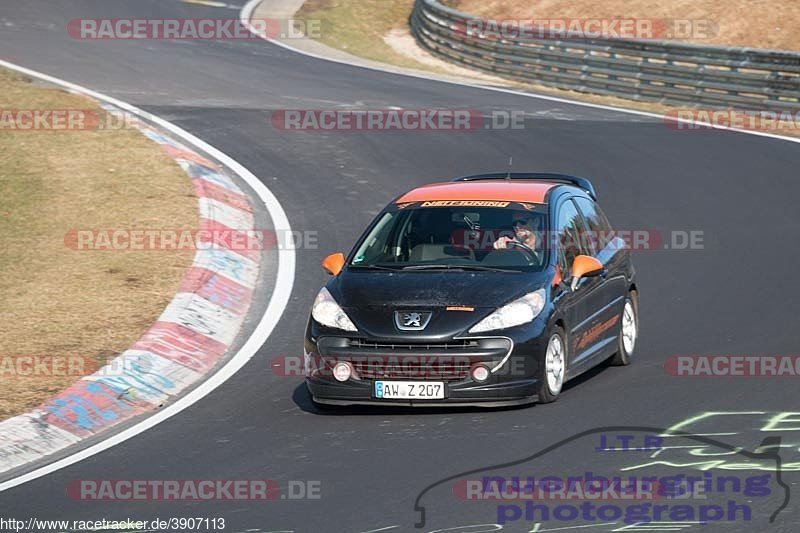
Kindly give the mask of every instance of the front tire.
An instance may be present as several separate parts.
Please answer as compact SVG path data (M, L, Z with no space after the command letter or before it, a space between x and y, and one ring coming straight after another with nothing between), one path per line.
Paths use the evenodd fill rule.
M568 353L566 339L563 328L556 327L550 336L540 374L542 384L538 394L539 403L551 403L556 401L562 389L565 380L567 367Z
M632 361L639 330L638 325L638 297L636 291L631 291L629 295L626 299L622 315L620 329L618 337L618 349L615 355L609 361L611 366L628 366Z

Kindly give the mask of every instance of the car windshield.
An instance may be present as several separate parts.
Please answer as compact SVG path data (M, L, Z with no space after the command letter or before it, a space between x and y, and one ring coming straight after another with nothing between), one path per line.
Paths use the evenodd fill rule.
M359 245L350 264L352 268L404 270L436 270L449 269L510 271L514 272L543 270L546 260L546 239L541 237L547 232L547 206L543 204L508 202L473 202L423 202L399 206L382 214Z

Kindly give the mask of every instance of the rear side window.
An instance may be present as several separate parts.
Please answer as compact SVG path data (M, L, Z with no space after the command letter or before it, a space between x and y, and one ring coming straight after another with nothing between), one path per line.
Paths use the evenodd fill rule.
M596 252L605 248L614 237L613 230L607 218L601 209L594 201L581 197L575 197L574 199L583 215L589 230L591 233L586 241L594 247Z

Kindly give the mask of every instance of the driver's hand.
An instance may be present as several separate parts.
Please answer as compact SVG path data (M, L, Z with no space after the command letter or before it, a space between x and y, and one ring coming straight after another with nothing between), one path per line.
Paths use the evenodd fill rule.
M497 250L502 249L506 249L507 247L507 243L514 240L513 238L507 236L503 236L499 238L493 243L493 248Z

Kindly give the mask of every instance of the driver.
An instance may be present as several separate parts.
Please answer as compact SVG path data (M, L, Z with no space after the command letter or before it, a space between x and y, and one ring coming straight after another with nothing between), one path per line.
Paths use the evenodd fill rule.
M537 215L527 211L514 211L512 218L512 224L515 237L503 236L499 237L493 244L493 248L497 250L502 249L506 249L521 245L533 251L537 248L540 219Z

